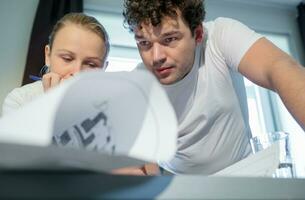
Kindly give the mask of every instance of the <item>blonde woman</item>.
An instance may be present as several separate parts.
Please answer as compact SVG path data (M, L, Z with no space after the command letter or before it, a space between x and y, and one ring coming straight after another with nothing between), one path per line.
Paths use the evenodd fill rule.
M94 17L88 16L82 13L69 13L59 20L55 25L49 37L49 44L46 45L45 50L45 64L49 72L42 76L41 80L35 82L13 90L5 99L4 101L2 114L4 115L12 111L17 109L21 106L32 100L41 94L65 80L84 70L102 69L108 65L106 60L109 52L109 40L108 35L104 28Z
M104 28L95 18L79 13L72 13L64 16L54 27L49 39L49 43L45 48L45 64L48 68L48 72L43 76L41 80L35 82L13 90L6 98L3 105L3 114L5 114L20 107L51 88L59 84L66 79L67 79L84 70L104 69L107 65L106 59L109 52L109 42L108 35ZM154 164L146 164L148 165L131 167L113 170L113 174L146 175L155 175L159 173L159 169Z

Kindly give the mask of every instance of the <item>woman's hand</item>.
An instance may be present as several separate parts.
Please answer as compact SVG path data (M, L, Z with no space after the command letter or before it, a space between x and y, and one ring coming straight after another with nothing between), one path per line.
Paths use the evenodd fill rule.
M45 92L49 90L51 88L59 84L60 84L60 83L62 79L60 75L53 72L50 72L48 73L44 75L43 74L42 81L43 87Z
M42 81L43 87L45 92L49 90L49 89L54 87L55 86L59 85L60 83L66 79L70 78L73 75L67 75L63 77L62 76L58 74L53 72L50 72L48 73L44 75L43 74Z

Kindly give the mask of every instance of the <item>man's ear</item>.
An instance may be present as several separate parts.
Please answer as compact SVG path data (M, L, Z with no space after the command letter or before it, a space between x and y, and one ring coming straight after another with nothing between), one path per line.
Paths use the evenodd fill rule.
M194 31L195 38L196 44L201 43L203 41L204 31L203 33L203 28L202 24L201 24L197 26Z
M49 45L46 45L45 48L45 65L50 66L50 60L51 54L51 50Z

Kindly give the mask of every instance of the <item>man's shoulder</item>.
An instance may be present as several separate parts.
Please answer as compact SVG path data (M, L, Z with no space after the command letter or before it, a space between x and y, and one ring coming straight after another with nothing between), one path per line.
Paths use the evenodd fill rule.
M219 17L213 20L209 21L203 23L204 26L209 29L210 28L215 26L219 27L224 26L229 26L233 24L240 23L239 21L232 18L223 17Z
M138 63L134 70L147 70L147 69L144 64L145 63L141 62L139 63Z

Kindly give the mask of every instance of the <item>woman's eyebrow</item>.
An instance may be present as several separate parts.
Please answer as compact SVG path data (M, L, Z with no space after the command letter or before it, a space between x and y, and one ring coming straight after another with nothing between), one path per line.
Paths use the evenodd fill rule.
M89 61L89 59L93 60L97 60L101 62L102 62L102 59L98 57L86 57L86 59L88 59Z
M69 50L65 49L59 49L55 51L60 52L62 52L69 53L74 55L75 53Z

